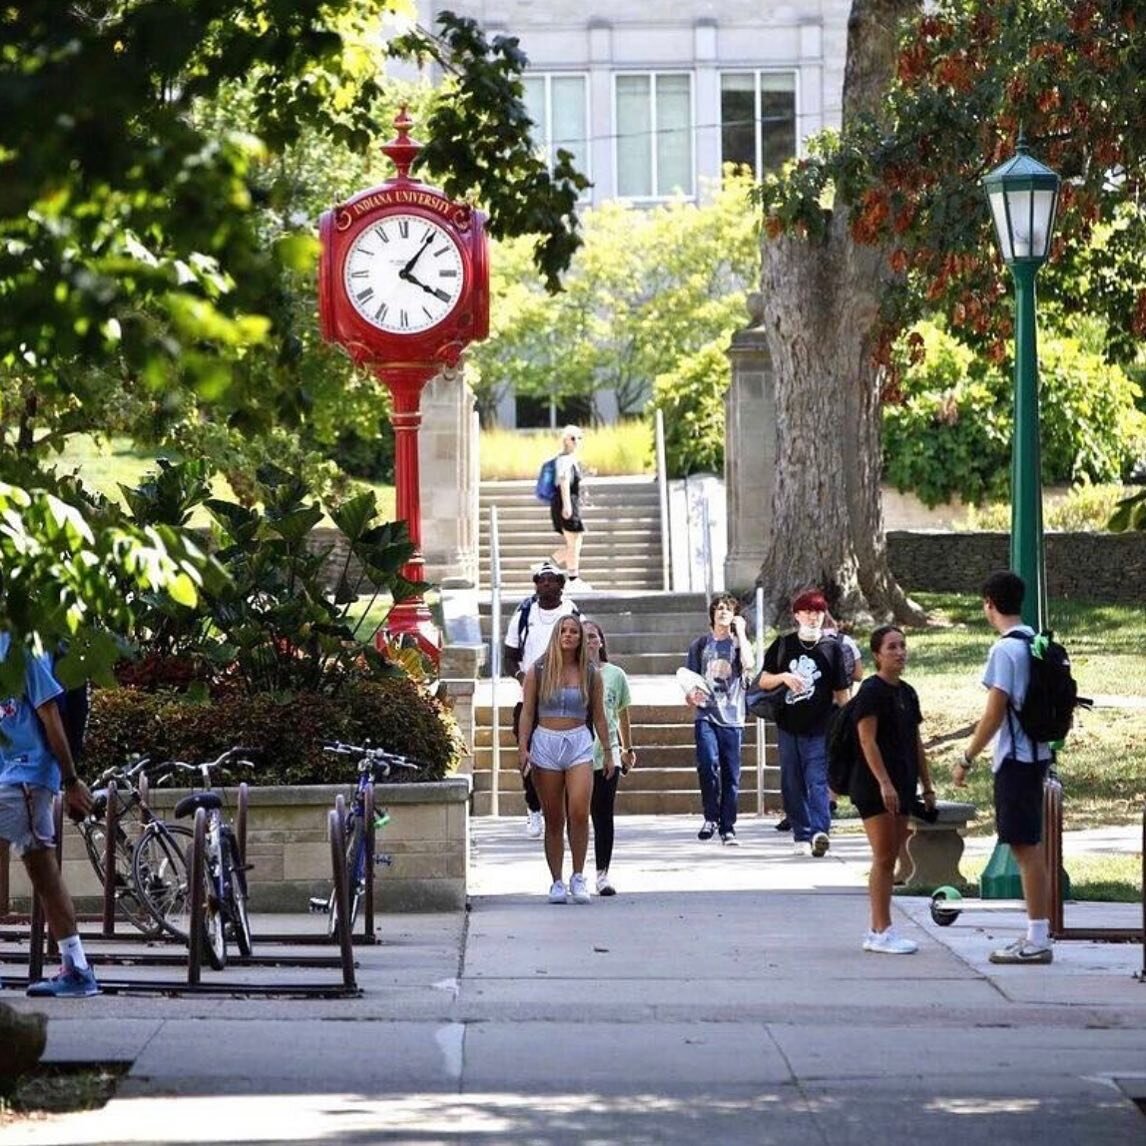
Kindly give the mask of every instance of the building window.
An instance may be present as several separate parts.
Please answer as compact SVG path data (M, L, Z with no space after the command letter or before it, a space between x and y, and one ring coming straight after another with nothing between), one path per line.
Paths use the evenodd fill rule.
M555 166L558 148L566 150L573 154L575 167L587 177L591 177L589 167L587 81L585 75L532 73L523 77L525 107L534 125L534 140L543 152L551 169Z
M621 74L616 77L616 113L617 195L627 198L664 198L677 194L694 195L691 76L686 73L644 73L640 74Z
M768 172L778 171L785 162L796 155L796 75L791 72L724 72L721 77L721 108L722 162L741 164L750 168L758 179Z

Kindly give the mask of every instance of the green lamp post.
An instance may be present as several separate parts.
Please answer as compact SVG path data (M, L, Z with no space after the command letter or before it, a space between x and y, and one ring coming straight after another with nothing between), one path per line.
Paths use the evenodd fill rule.
M1057 174L1031 157L1021 132L1016 155L982 178L1003 259L1012 272L1015 284L1014 426L1012 456L1012 513L1010 551L1010 566L1027 584L1022 619L1037 631L1043 627L1047 612L1047 598L1043 542L1035 282L1037 271L1048 259L1061 181Z
M1027 584L1021 618L1037 632L1045 626L1047 605L1042 509L1035 277L1049 255L1061 179L1056 173L1030 157L1021 131L1014 156L982 178L1001 254L1015 281L1014 423L1012 453L1010 566ZM997 844L979 882L982 898L1022 898L1021 879L1010 847Z

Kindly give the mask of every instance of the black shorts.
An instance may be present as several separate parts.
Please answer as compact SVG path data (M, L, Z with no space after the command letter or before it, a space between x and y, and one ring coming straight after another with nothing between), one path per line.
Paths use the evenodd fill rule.
M887 813L877 781L865 762L861 760L856 762L847 794L862 820ZM899 796L900 814L906 816L911 805L916 796L917 774L906 777L892 774L891 778Z
M1043 787L1049 766L1049 761L1034 763L1007 758L994 775L994 794L996 829L999 842L1011 845L1038 845L1042 838Z
M571 503L572 513L570 517L566 518L562 516L562 505L560 496L556 496L551 503L551 518L554 530L559 534L584 532L585 528L581 520L579 512L579 499L573 498Z

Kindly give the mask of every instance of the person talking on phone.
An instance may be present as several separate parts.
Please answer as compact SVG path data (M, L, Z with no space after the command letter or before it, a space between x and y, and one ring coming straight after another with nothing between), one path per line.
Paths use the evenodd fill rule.
M694 730L698 779L705 818L697 838L706 841L718 832L724 845L737 846L735 829L741 765L741 750L745 713L745 682L754 665L754 654L736 596L722 592L711 599L708 610L711 631L695 639L688 648L686 667L704 679L706 688L695 688L686 695L686 702L694 708Z

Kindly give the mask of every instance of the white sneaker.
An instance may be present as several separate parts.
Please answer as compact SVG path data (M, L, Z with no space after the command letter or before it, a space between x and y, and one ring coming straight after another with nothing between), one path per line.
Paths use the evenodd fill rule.
M826 854L830 848L830 839L826 832L818 832L814 834L811 843L811 854L815 857L819 858Z
M541 811L529 811L527 814L527 835L531 838L540 838L543 830L543 820Z
M1051 945L1040 946L1024 938L989 953L989 961L994 964L1048 964L1053 962L1053 949Z
M561 880L556 880L553 883L548 894L548 902L551 904L565 904L567 901L567 893L565 883Z
M812 844L808 841L796 841L793 846L793 854L797 856L812 856Z
M601 896L614 896L616 892L609 878L607 868L598 872L596 878L596 886L597 894Z
M569 892L573 903L578 904L588 904L590 901L590 894L586 882L582 873L578 872L573 874L570 882Z
M908 954L915 953L918 949L918 944L911 940L898 935L893 927L888 927L885 931L881 932L868 931L863 942L863 950L876 953L897 954Z
M581 577L579 576L570 580L568 584L571 593L589 592L595 591L593 586Z

